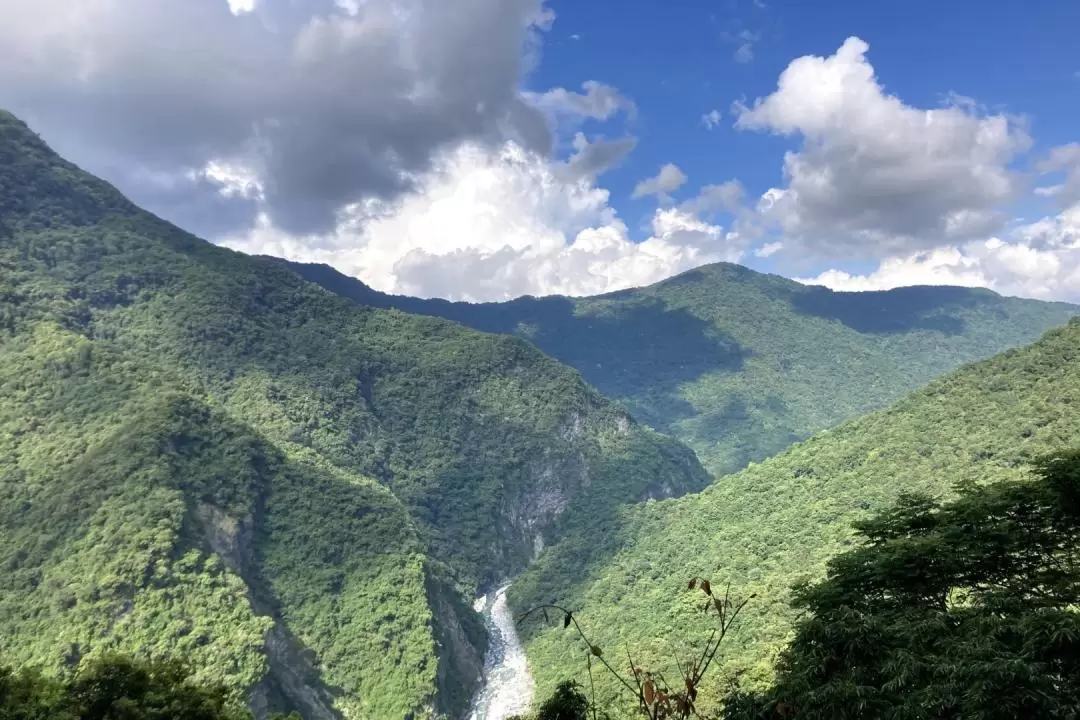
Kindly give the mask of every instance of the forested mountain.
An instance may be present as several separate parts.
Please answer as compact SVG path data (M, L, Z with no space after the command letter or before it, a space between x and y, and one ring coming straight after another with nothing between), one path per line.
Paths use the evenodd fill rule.
M299 708L310 720L344 713L371 718L461 714L479 670L485 637L467 601L479 586L521 571L541 547L567 534L585 538L591 515L614 516L618 504L701 489L709 479L689 449L635 423L570 370L516 337L485 334L439 319L356 306L272 263L210 245L135 207L113 188L60 159L19 120L0 111L0 659L56 672L109 651L189 659L204 680L223 681L238 693L249 693L256 710Z
M588 298L528 297L502 303L471 304L384 295L324 265L288 264L301 275L361 304L447 318L484 331L514 334L529 339L546 353L578 369L598 390L623 402L638 419L691 445L713 474L726 474L775 454L812 433L879 408L957 367L1033 341L1048 329L1062 325L1079 309L1073 305L1003 297L987 290L952 287L911 287L882 292L842 293L798 283L726 263L702 267L649 287Z
M856 546L851 523L889 508L901 492L921 492L948 499L957 485L1027 477L1031 461L1045 453L1076 446L1080 437L1080 320L1074 320L1030 346L1008 352L940 378L885 409L821 433L778 456L718 481L701 493L674 500L645 503L623 511L610 522L607 543L598 550L564 543L551 548L512 587L511 602L521 609L557 598L573 610L576 618L608 656L625 658L627 647L634 650L636 663L678 677L671 665L707 636L710 624L703 619L700 593L686 592L686 580L694 575L711 579L714 588L744 599L755 594L722 649L723 663L711 689L713 701L726 691L725 674L744 669L743 687L755 687L767 680L775 653L790 634L795 612L789 606L791 586L799 580L820 578L830 557ZM583 657L571 636L541 623L528 626L527 649L543 698L559 681L575 675L585 682ZM608 698L616 692L602 673L596 676Z

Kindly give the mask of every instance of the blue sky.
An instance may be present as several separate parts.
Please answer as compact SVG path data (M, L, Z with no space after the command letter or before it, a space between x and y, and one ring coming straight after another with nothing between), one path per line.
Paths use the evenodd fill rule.
M1080 90L1080 5L1075 3L877 2L561 0L162 0L7 0L0 29L0 105L22 116L63 154L114 183L143 206L210 240L239 250L328 263L384 291L490 301L525 294L590 294L647 284L707 262L728 261L839 289L862 290L914 284L979 284L1010 295L1080 300L1080 130L1075 121Z
M765 96L774 89L780 72L797 56L832 54L849 35L869 42L871 60L886 91L919 108L940 106L952 92L967 96L995 110L1028 116L1036 151L1016 163L1022 168L1042 151L1077 140L1080 111L1080 45L1075 38L1080 22L1080 4L1065 2L993 3L959 0L948 2L917 0L902 3L850 2L807 3L794 0L683 1L659 4L648 0L600 0L550 3L558 18L544 50L543 61L527 82L533 87L576 86L590 78L609 83L634 100L639 112L632 129L640 141L626 161L603 177L615 203L637 226L653 211L649 199L631 200L633 185L666 163L676 163L691 180L673 195L686 198L697 184L737 178L749 189L759 194L780 181L778 157L798 144L791 139L733 129L732 102ZM1046 198L1024 197L1016 204L1019 214L1036 214L1053 210ZM702 125L701 116L716 108L724 119L711 130ZM621 120L595 124L600 132L617 132ZM747 265L770 270L770 262L749 258ZM736 57L738 49L749 41L751 56Z

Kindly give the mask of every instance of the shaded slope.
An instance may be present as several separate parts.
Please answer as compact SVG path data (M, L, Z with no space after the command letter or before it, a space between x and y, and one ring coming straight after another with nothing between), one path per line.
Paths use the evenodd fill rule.
M650 495L672 495L703 487L708 478L688 449L636 424L571 371L519 339L479 333L442 320L358 307L303 281L280 266L212 246L134 207L113 189L58 158L18 120L0 112L0 363L3 368L0 483L3 537L18 537L0 561L21 568L22 585L0 586L4 651L51 668L112 646L169 654L202 647L193 657L264 705L277 697L318 712L329 704L378 718L464 709L484 640L462 594L524 568L539 547L567 533L587 532L589 515ZM70 574L91 600L83 617L52 591ZM195 604L149 600L140 583ZM184 626L184 616L202 617L210 629L193 636ZM128 558L121 571L85 553ZM41 580L64 557L70 558L51 585ZM157 581L152 560L160 556L167 578ZM117 585L97 607L101 583ZM75 656L65 649L68 636L78 638ZM34 639L44 624L60 633ZM183 427L178 439L162 428Z
M851 521L889 506L901 490L917 490L945 496L957 482L982 482L1020 477L1034 456L1075 444L1080 434L1080 319L1031 345L964 368L934 382L885 409L819 434L780 455L726 478L697 495L638 506L620 513L611 542L620 547L613 560L582 571L577 547L554 547L514 585L512 599L519 608L553 597L565 598L601 646L623 654L623 644L639 650L643 664L663 668L693 640L704 637L699 595L684 593L686 579L696 574L711 578L715 588L730 580L733 594L758 594L726 648L723 670L750 668L749 681L760 681L768 672L772 653L788 635L793 617L787 604L789 586L800 578L821 576L826 559L852 545ZM557 680L581 667L565 636L556 630L533 635L527 646L541 693L549 691Z
M714 474L730 473L776 453L816 431L878 408L956 367L1032 341L1050 328L1064 324L1078 309L1073 305L1002 297L987 290L950 287L912 287L883 292L839 293L726 264L702 267L652 286L589 298L524 298L502 303L470 304L384 295L326 266L286 263L304 277L366 306L389 307L451 319L478 329L526 337L546 353L578 369L588 381L607 395L621 399L637 418L690 444Z

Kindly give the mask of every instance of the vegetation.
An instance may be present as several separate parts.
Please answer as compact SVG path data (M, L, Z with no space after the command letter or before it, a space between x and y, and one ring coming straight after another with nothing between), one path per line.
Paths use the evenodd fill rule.
M794 639L779 659L777 683L762 694L737 693L728 700L725 717L731 720L788 716L808 720L958 718L989 720L1020 718L1075 719L1080 709L1080 488L1080 452L1062 453L1038 462L1034 480L998 482L986 487L964 486L957 501L941 504L924 495L907 495L891 510L856 526L867 544L830 561L826 580L797 589L794 606L809 615L798 623Z
M828 559L859 546L851 525L891 506L903 491L949 497L955 485L1023 479L1033 458L1076 443L1080 426L1080 322L1075 321L1028 347L1008 352L939 379L887 409L826 431L778 456L721 480L699 494L623 509L606 524L608 554L593 554L569 542L549 548L509 591L511 605L521 610L557 598L591 629L595 643L617 653L633 647L640 663L675 675L672 659L692 654L684 638L696 638L701 608L687 598L672 599L672 591L691 574L725 579L742 595L757 595L727 639L713 687L704 689L699 704L703 712L715 706L728 679L738 670L747 692L765 687L772 680L774 655L790 637L797 613L789 605L792 585L824 576ZM564 679L586 680L559 633L536 623L523 626L527 653L542 697ZM597 676L597 690L602 700L617 697L617 685Z
M565 681L557 686L552 696L543 701L535 714L535 720L588 720L590 707L588 699L574 681ZM522 720L519 716L510 720Z
M638 425L567 369L519 339L483 334L442 320L354 306L277 265L210 245L132 206L116 190L58 158L18 120L0 112L0 656L55 677L115 651L157 660L179 656L191 661L198 682L222 684L260 708L298 709L308 716L405 717L456 713L466 706L484 649L483 629L467 601L478 587L521 570L541 546L567 536L588 539L591 516L647 496L664 497L702 488L709 478L688 449Z
M525 337L548 354L578 369L590 383L607 395L621 400L635 417L689 444L715 475L731 473L776 454L817 431L880 408L946 372L1036 339L1046 330L1065 324L1078 310L1077 306L1002 297L987 290L950 287L913 287L881 292L840 293L727 264L705 266L649 287L590 298L523 298L503 303L470 304L384 295L323 265L288 264L301 275L365 306L393 308L451 319L475 328Z
M110 656L86 664L64 680L49 678L34 670L0 667L0 719L13 720L250 720L251 716L225 686L205 686L193 682L189 669L177 661L141 663L122 656Z
M627 692L623 695L622 716L641 716L649 720L685 720L698 716L697 703L700 688L728 634L735 625L740 614L754 596L739 600L732 600L729 587L723 594L714 593L709 580L695 577L689 581L688 591L700 590L704 596L704 612L706 616L715 615L716 625L702 644L686 660L677 660L677 683L670 684L662 671L655 671L634 661L634 650L626 647L627 672L620 672L613 663L621 665L621 658L609 660L601 647L592 641L570 610L555 604L543 605L529 610L519 619L519 623L541 614L546 622L550 619L549 611L557 611L563 629L572 628L583 644L591 698L585 698L578 692L574 681L564 681L557 686L554 695L541 705L540 718L544 716L546 708L573 717L581 710L589 711L595 720L600 709L595 690L594 667L602 669ZM608 708L604 708L604 716L609 717Z
M955 499L945 503L920 493L903 493L893 507L854 524L862 545L829 561L826 579L796 586L792 606L802 614L790 645L780 654L775 682L763 691L745 691L735 675L720 714L726 720L793 718L809 720L920 720L927 718L1011 719L1020 717L1076 719L1080 701L1080 453L1076 450L1052 454L1034 461L1035 477L984 484L961 482ZM628 647L629 676L617 671L569 610L545 606L529 613L559 609L564 629L572 626L585 645L591 687L595 657L636 702L636 709L615 710L615 717L701 717L694 705L697 690L726 633L745 605L715 595L709 582L692 579L688 587L700 586L720 620L702 654L679 666L684 674L676 691L664 683L663 675L640 668ZM558 708L557 717L580 719L597 716L597 709L570 679L559 684L540 710Z

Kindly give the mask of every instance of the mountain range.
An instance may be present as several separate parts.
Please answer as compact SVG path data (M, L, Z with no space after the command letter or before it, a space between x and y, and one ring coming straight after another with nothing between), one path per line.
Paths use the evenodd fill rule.
M403 717L406 713L461 715L479 675L486 638L470 603L476 589L522 571L542 546L622 503L702 489L709 478L687 448L640 425L569 370L521 339L478 332L444 320L354 305L271 263L214 246L136 208L113 188L61 160L18 119L4 113L0 125L0 568L0 656L56 671L112 650L188 657L204 674L250 694L256 707L297 707L309 717Z
M547 297L478 304L385 295L327 266L286 263L300 275L363 306L389 308L449 319L483 331L511 334L527 339L550 356L577 369L592 386L623 403L636 418L690 445L714 475L728 474L771 456L817 431L880 408L958 366L1031 342L1077 313L1077 305L1003 297L983 288L908 287L878 292L837 292L728 264L704 266L648 287L585 298Z
M478 305L384 295L329 268L248 256L207 243L133 205L118 190L61 159L19 119L0 111L0 659L58 674L115 651L191 661L200 679L225 684L260 716L296 709L307 718L463 717L480 675L487 637L470 603L476 594L515 577L510 600L517 610L558 598L608 646L639 645L646 661L665 663L663 638L695 630L694 604L674 590L696 573L756 595L723 667L751 667L750 679L767 676L769 655L791 629L786 593L794 579L819 575L827 558L851 544L850 521L887 504L904 488L948 493L951 483L1015 477L1029 456L1077 436L1077 307L1000 296L986 290L918 287L878 293L837 293L726 264L702 267L654 286L590 298L529 298ZM538 624L524 627L527 650L541 694L582 668L563 636Z
M945 375L884 409L826 430L776 456L714 483L702 493L625 508L611 524L606 553L582 553L580 547L556 545L513 584L511 602L521 609L559 596L602 647L634 649L639 665L670 671L673 653L681 658L686 647L671 647L674 638L701 643L710 627L702 619L699 595L684 592L687 577L704 577L740 598L754 597L726 642L714 694L738 672L745 687L768 680L777 648L788 638L795 616L788 603L793 584L822 577L828 559L854 546L852 523L889 509L902 492L919 492L948 500L959 487L1028 477L1032 462L1053 451L1075 447L1080 434L1080 318L1050 332L1035 343ZM584 680L580 660L567 652L573 638L539 624L527 628L529 656L541 689L548 691L570 672ZM606 683L603 690L612 698L617 689Z

